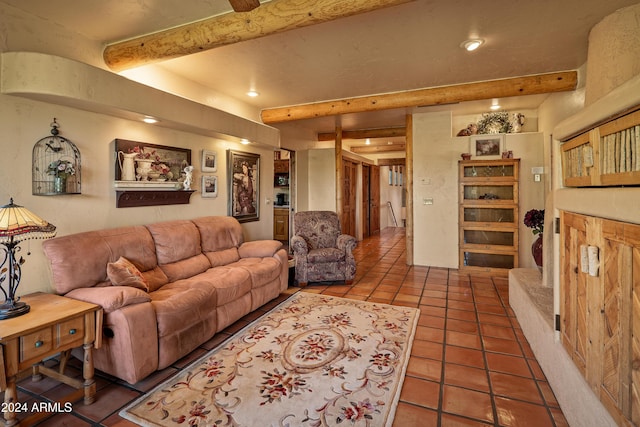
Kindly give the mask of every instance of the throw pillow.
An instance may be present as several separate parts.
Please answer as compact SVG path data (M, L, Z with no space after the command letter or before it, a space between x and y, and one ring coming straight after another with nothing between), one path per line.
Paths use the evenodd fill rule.
M129 260L121 256L116 262L112 262L107 264L107 276L114 286L130 286L148 292L149 290L149 285L137 267Z

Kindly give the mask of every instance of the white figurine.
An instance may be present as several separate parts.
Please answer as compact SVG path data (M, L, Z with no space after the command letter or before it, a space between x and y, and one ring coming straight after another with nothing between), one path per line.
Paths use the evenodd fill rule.
M186 190L191 190L192 175L194 168L193 166L188 166L184 168L185 176L185 178L183 182L183 189Z

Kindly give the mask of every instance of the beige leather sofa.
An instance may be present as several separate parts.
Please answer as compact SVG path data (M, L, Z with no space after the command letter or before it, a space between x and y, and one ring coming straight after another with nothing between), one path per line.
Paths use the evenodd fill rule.
M61 295L101 305L105 312L102 347L94 352L95 368L131 383L137 382L157 370L165 368L194 349L237 320L276 297L288 287L288 256L280 242L269 240L244 242L241 225L233 217L204 217L192 220L179 220L146 225L93 231L59 237L43 243L44 252L49 260L55 291Z

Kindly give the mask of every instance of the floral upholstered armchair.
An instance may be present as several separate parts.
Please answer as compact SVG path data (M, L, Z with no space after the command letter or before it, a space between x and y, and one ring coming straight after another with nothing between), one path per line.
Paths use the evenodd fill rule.
M356 239L349 235L341 234L340 222L336 213L329 211L308 211L294 213L294 236L290 239L295 259L295 278L300 287L306 286L308 282L335 281L343 281L347 284L352 283L356 270L356 264L352 251L357 245Z

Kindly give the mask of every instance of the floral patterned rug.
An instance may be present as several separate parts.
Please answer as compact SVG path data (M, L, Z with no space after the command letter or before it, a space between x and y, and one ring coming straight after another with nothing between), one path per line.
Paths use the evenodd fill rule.
M299 292L173 377L133 403L119 414L125 418L144 426L301 426L391 426L397 405L419 315L418 309Z

